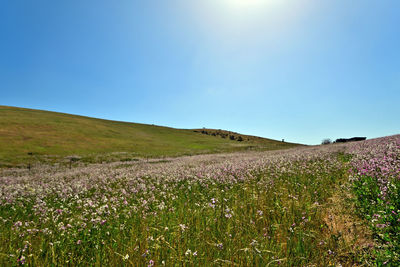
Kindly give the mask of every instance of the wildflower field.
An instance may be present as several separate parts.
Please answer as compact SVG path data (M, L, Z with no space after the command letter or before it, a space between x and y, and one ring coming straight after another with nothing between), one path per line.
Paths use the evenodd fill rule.
M400 248L400 135L361 142L274 151L189 156L185 157L101 164L77 165L70 169L66 166L35 166L30 171L21 169L3 169L0 173L0 265L59 266L255 266L293 266L380 265L395 266L399 260Z

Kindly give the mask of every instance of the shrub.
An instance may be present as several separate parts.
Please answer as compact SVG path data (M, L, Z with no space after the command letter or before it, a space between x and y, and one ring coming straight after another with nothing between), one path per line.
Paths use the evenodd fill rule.
M327 138L325 139L323 139L321 143L323 145L331 144L332 143L331 139Z

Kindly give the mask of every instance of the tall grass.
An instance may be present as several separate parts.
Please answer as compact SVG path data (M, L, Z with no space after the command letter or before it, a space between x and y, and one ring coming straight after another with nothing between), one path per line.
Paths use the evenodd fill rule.
M62 265L99 266L174 266L178 265L199 266L221 265L226 266L325 266L362 264L363 259L344 236L346 232L332 231L332 223L328 223L329 212L337 203L332 202L338 190L349 183L350 169L357 164L357 156L351 157L342 153L350 145L332 145L318 148L309 148L263 153L247 153L185 157L158 163L130 162L94 165L72 169L55 169L43 167L29 173L19 170L2 171L0 191L0 265L14 265L25 264L35 266Z
M372 254L370 257L375 264L380 265L397 265L400 261L400 136L395 136L384 139L378 139L371 142L354 145L350 151L356 155L352 160L352 164L354 168L352 177L353 183L352 187L355 198L358 214L362 217L367 220L377 243Z

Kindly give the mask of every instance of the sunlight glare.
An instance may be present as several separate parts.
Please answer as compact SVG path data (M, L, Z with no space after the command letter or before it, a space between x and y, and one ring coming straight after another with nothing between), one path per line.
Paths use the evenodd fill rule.
M228 0L228 1L232 6L240 8L247 8L251 7L255 8L258 7L263 6L268 3L273 2L275 1L273 0Z

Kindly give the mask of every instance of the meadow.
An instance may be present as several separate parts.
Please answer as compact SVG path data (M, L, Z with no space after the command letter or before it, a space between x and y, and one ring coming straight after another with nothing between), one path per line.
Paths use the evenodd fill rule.
M77 163L70 169L66 166L38 165L29 170L17 168L3 169L0 173L0 265L60 266L339 266L363 265L368 266L395 266L399 259L400 191L400 135L361 142L311 147L300 147L284 150L203 155L85 165Z
M140 158L174 157L188 155L228 152L252 150L274 150L294 147L299 145L291 143L245 135L240 135L244 141L232 140L226 135L224 139L219 136L210 136L188 129L178 129L153 125L107 120L48 111L4 106L0 106L0 167L25 167L29 164L44 163L52 164L56 163L64 164L69 160L65 158L72 155L80 157L82 162L95 163L119 161L128 161Z

